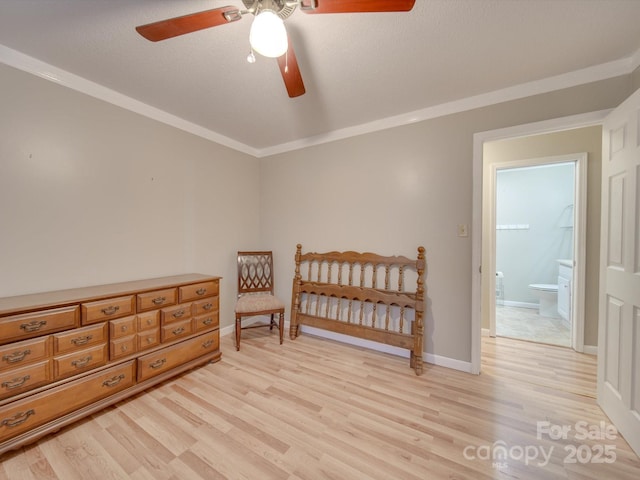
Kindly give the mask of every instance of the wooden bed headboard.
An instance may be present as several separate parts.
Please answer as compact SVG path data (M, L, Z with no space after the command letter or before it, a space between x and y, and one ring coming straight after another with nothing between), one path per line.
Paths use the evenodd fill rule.
M344 252L312 253L302 253L302 246L298 243L295 259L295 274L293 282L290 324L290 337L293 341L298 335L302 324L410 350L410 365L419 376L422 372L423 362L424 271L426 267L425 248L418 247L417 260L401 256L384 256L372 253Z

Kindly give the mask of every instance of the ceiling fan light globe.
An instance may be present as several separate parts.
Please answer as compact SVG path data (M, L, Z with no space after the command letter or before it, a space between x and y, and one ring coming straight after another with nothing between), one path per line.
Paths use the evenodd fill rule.
M250 43L253 49L260 54L266 57L276 58L285 54L288 48L288 42L286 30L283 21L276 13L271 10L263 10L257 15L252 24L249 37Z

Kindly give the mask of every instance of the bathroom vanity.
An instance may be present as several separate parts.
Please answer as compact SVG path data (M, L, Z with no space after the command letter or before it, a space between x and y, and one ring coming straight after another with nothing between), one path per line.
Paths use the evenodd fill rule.
M571 323L571 308L573 268L573 260L561 259L556 261L558 262L558 292L557 307L559 315L567 322Z

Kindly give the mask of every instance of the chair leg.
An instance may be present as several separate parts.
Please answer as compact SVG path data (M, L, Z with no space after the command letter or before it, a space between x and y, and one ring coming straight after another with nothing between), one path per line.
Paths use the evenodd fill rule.
M283 344L284 323L284 314L285 313L281 312L279 314L279 336L280 344Z
M274 325L275 325L274 319L274 315L272 312L270 320L270 331L272 331Z
M241 318L240 316L236 316L235 323L235 342L236 350L239 351L240 349L241 327Z

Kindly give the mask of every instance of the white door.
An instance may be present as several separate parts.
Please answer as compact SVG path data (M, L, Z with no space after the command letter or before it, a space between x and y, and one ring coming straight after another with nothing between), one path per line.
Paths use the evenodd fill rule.
M640 196L637 191L640 177L640 90L638 90L607 117L603 126L602 215L600 277L600 299L598 353L598 402L630 446L640 455Z

